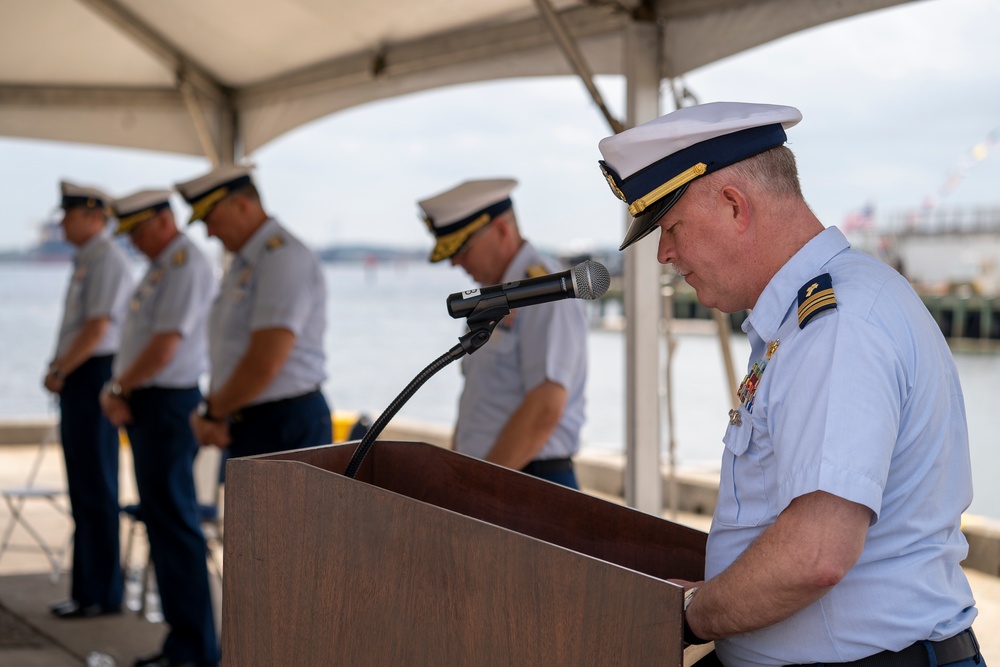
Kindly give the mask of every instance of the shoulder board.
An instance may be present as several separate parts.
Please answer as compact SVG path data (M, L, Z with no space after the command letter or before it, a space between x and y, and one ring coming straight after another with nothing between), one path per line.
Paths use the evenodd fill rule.
M187 258L187 254L186 249L183 248L176 251L171 260L172 265L176 266L180 266L186 263Z
M804 328L813 317L824 311L837 308L836 298L832 286L832 279L828 272L814 278L801 287L798 293L798 315L799 329Z
M269 239L266 243L266 248L269 250L274 250L281 247L285 244L285 240L283 236L279 234L276 234Z
M535 264L528 267L526 271L527 278L535 278L550 274L544 265L540 264Z

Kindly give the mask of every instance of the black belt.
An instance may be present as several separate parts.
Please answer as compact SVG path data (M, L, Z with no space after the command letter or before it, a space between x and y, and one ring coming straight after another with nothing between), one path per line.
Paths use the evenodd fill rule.
M842 663L822 663L833 667L925 667L930 664L924 642L918 642L898 652L884 651L855 661ZM979 656L979 645L971 628L949 639L928 642L935 654L938 667ZM809 665L790 665L787 667L810 667ZM811 667L816 667L815 662Z
M289 406L289 405L312 398L321 393L319 389L307 393L278 400L260 403L248 406L237 410L230 414L229 420L235 424L248 419L265 417L269 413L276 409Z
M551 459L537 460L533 461L520 470L522 472L534 475L538 475L553 474L561 472L568 471L573 469L573 463L571 458L559 458Z
M166 387L151 385L136 388L131 391L132 395L158 392L162 393L181 392L189 392L198 388L198 386L194 385L190 387Z

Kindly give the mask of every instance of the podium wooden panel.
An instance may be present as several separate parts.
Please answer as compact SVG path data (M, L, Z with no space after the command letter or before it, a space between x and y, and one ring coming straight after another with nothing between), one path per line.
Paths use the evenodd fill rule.
M682 589L665 578L702 579L706 537L704 533L425 443L376 441L355 480L342 476L357 443L230 460L227 467L225 567L222 637L225 666L277 665L677 665L683 664L681 633Z

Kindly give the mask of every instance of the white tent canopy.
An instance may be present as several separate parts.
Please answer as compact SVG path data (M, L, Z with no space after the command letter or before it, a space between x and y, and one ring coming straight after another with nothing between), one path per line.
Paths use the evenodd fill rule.
M232 162L306 122L364 103L444 86L501 78L578 73L599 102L591 74L622 74L627 80L627 118L608 121L633 126L660 115L660 82L774 39L827 22L902 3L907 0L327 0L0 0L0 135L121 146L208 156L214 162ZM626 254L626 498L643 511L659 513L663 503L660 478L659 337L659 273L653 244L639 244Z
M572 72L533 0L240 0L0 0L0 135L125 146L191 154L216 154L223 162L250 153L276 137L304 123L362 103L443 86L498 78L566 74ZM661 77L672 77L782 36L829 21L896 4L904 0L632 0L546 0L553 7L595 74L624 73L624 38L629 23L653 24L658 34L658 67Z

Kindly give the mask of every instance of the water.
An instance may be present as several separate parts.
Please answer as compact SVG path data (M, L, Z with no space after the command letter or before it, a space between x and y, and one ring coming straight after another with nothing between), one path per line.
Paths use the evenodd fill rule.
M456 344L464 323L449 318L445 306L446 295L472 286L462 271L441 265L402 263L367 269L360 265L325 265L328 294L327 369L329 377L323 388L335 409L377 413L386 407L419 371ZM53 350L70 264L0 263L0 342L0 418L43 415L53 409L40 381ZM676 453L679 464L718 467L728 410L725 378L718 338L687 333L677 337L673 374ZM1000 453L994 445L992 392L1000 375L1000 354L955 353L965 395L971 444L975 490L972 512L1000 519ZM621 452L624 429L624 338L618 331L592 330L589 335L588 420L583 430L584 447ZM433 376L400 411L400 416L436 423L453 424L462 382L457 361ZM750 349L745 337L739 334L732 339L733 358L740 373Z

